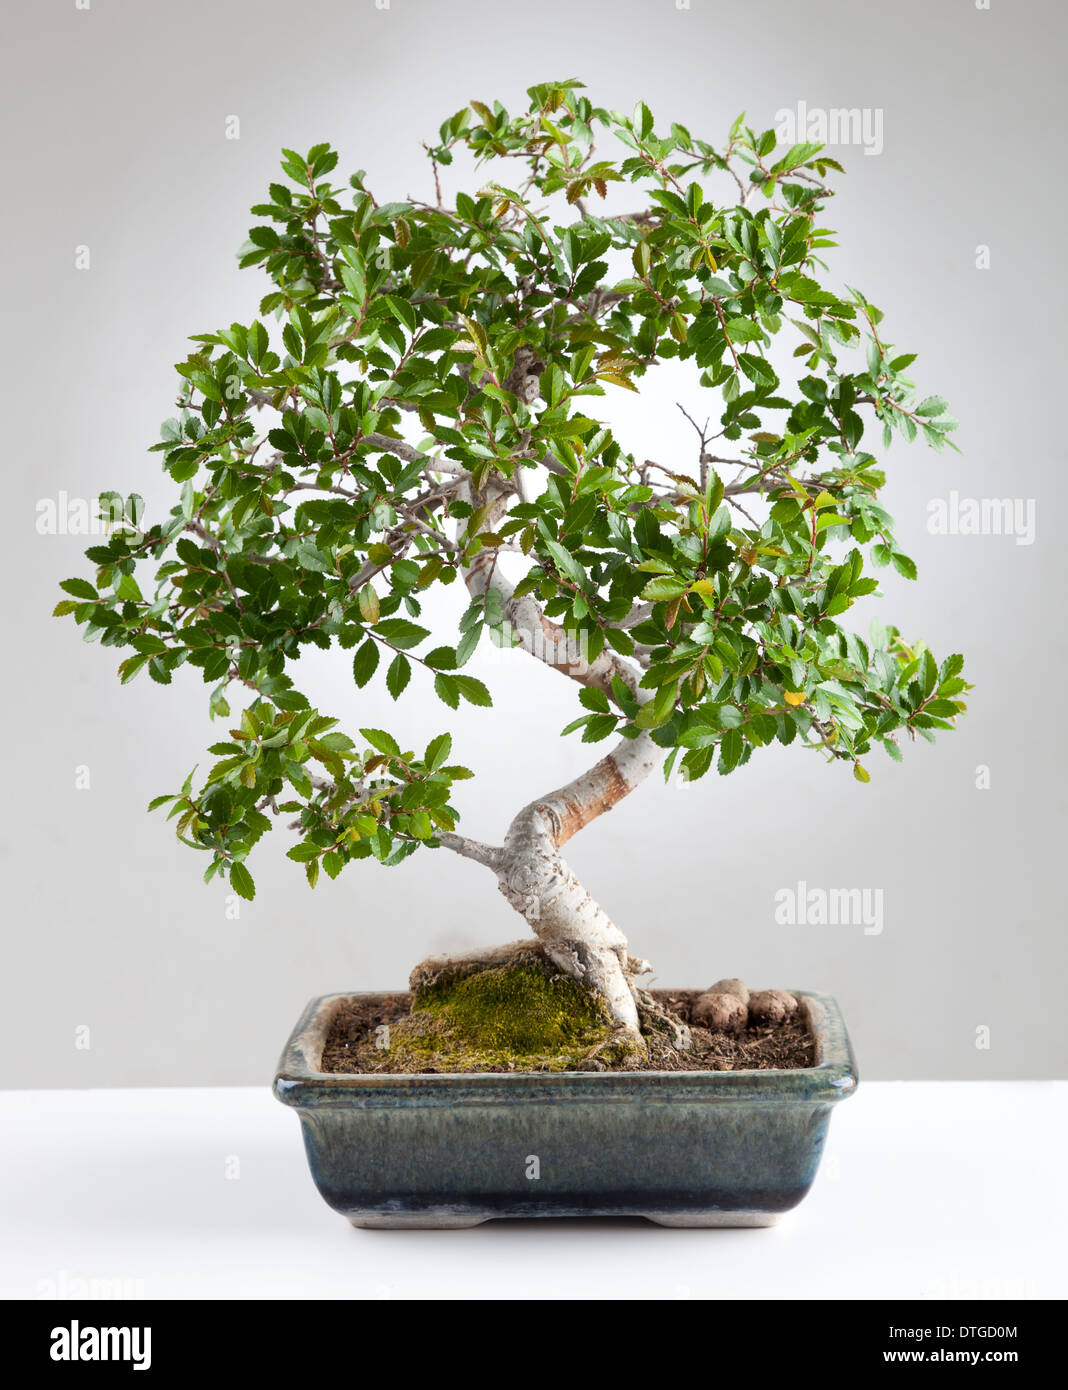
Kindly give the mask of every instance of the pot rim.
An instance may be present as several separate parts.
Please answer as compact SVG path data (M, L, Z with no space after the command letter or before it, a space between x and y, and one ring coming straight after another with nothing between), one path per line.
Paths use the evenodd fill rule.
M341 1003L349 999L382 1000L390 991L341 992L312 998L295 1025L276 1068L273 1089L279 1101L295 1107L336 1104L389 1105L420 1103L514 1103L519 1100L561 1101L598 1099L623 1101L635 1097L696 1101L760 1100L766 1102L802 1100L832 1103L851 1095L858 1082L856 1063L840 1009L833 997L810 991L792 990L804 1004L817 1044L817 1064L807 1068L719 1071L340 1073L321 1072L319 1066L330 1026Z

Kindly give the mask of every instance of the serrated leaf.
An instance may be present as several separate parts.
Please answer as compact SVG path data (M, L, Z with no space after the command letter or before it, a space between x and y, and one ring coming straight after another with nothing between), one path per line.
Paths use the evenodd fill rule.
M255 897L255 886L254 881L250 873L242 863L233 863L230 867L229 876L230 884L241 898L251 902Z
M378 636L392 646L404 650L410 649L430 635L429 630L405 619L390 618L380 620L375 629Z
M353 658L353 677L358 687L363 688L373 676L379 664L380 656L378 645L372 638L368 638L356 651Z
M917 566L911 558L899 552L894 552L891 556L891 560L895 569L907 579L913 580L917 579Z
M386 731L373 728L361 728L360 733L369 744L380 752L388 755L399 756L401 751L395 739Z
M469 702L476 706L491 707L493 702L489 690L481 680L468 675L454 674L451 678L462 696Z
M287 857L295 862L305 863L317 859L321 853L321 848L305 840L290 848L287 852Z
M586 581L585 571L575 557L562 545L556 541L548 540L543 543L555 562L558 572L572 583L580 587L584 585Z
M641 598L650 601L669 601L682 595L689 587L686 581L677 576L660 576L648 582L641 591Z
M459 691L455 676L439 673L435 676L434 685L434 690L443 701L451 708L455 710L459 705Z
M391 663L386 676L387 690L394 700L398 698L410 681L411 675L411 664L405 656L398 654Z
M728 773L736 767L742 754L744 743L740 730L736 728L726 729L720 742L720 773Z
M452 747L452 739L450 734L444 733L431 740L426 749L424 756L424 762L431 771L435 771L443 765L448 757Z
M66 592L76 598L88 601L96 601L99 597L96 588L86 580L82 578L75 577L61 581L59 587Z
M360 590L358 598L358 606L361 617L364 622L373 625L378 622L380 611L380 603L378 595L372 585L367 584Z

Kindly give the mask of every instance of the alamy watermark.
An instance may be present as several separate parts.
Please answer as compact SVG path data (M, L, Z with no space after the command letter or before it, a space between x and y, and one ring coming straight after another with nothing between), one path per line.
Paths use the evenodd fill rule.
M882 934L884 922L884 890L880 888L831 888L809 887L806 881L800 879L795 887L776 889L774 921L780 925L849 925L863 927L864 935L875 936Z
M144 1279L121 1276L106 1277L73 1275L62 1268L55 1275L39 1279L36 1284L36 1298L43 1301L83 1300L143 1300L146 1296Z
M486 628L490 641L487 651L492 662L494 653L520 649L534 656L546 665L553 666L584 668L589 665L589 633L584 630L569 630L551 625L546 629L540 627L528 629L516 627L507 621Z
M836 146L862 146L865 156L880 155L884 147L883 133L884 113L882 108L831 108L809 107L804 100L799 100L795 109L783 108L775 112L775 131L780 141L791 145L807 142Z
M50 1356L53 1361L90 1362L108 1361L129 1362L135 1371L148 1370L151 1366L151 1327L99 1327L85 1326L73 1319L68 1326L52 1328Z
M105 493L95 498L72 496L62 489L56 496L38 499L35 506L35 531L40 535L106 536L119 529L140 533L145 507L144 500L140 495L132 493L126 498L115 492Z
M956 490L951 490L947 498L932 498L927 505L927 530L930 535L952 535L1013 536L1018 546L1030 546L1035 540L1035 498L985 498L961 497Z

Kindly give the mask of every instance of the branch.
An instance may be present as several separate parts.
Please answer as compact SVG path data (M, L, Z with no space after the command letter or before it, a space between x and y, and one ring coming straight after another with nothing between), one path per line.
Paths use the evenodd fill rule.
M639 694L640 672L619 654L607 647L591 662L572 650L573 642L563 627L547 618L531 594L516 598L513 585L498 569L495 547L479 552L464 569L464 578L471 595L483 597L492 590L499 595L505 620L518 638L518 645L529 654L584 686L596 688L611 696L613 676L619 676L633 693ZM500 492L488 504L478 531L492 531L506 510L507 492Z
M652 616L654 605L651 601L635 606L620 622L619 626L625 629L635 626L649 619Z
M425 454L401 439L377 433L372 433L363 436L359 442L369 444L375 449L391 453L405 462L421 462L434 471L463 477L465 470L450 462Z
M462 856L473 860L495 870L499 867L503 852L499 847L490 846L472 838L452 832L444 832L438 837L442 846Z

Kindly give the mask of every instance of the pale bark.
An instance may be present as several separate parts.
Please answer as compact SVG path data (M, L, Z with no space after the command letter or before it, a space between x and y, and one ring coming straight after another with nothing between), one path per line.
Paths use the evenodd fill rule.
M546 617L532 594L515 599L514 587L498 567L495 547L478 552L464 573L469 592L483 597L492 589L498 594L502 605L503 617L518 640L520 647L549 666L581 684L601 689L610 695L612 676L619 676L633 693L643 698L638 689L639 674L625 658L606 647L593 662L588 662L575 650L564 629ZM491 504L482 522L480 530L491 531L506 512L507 494L501 494Z
M600 993L619 1026L639 1038L635 978L652 968L629 954L626 937L583 885L560 853L562 845L593 819L610 810L653 771L663 755L646 732L623 740L593 767L564 786L533 800L515 816L500 849L453 834L440 837L443 845L494 870L501 893L526 920L556 966ZM547 618L531 595L515 599L514 587L499 571L493 549L480 551L464 574L470 591L478 596L496 590L506 617L523 648L579 683L611 692L613 676L618 676L641 703L649 697L639 686L640 671L608 648L590 663L569 648L564 630ZM492 500L481 527L490 531L506 506L506 494Z
M659 751L646 733L633 740L622 740L616 749L587 772L561 788L529 803L514 819L506 836L497 872L500 891L529 924L556 965L602 994L616 1022L639 1037L634 978L650 969L647 963L629 956L627 938L585 888L559 851L563 844L594 818L610 810L649 774L659 761Z

